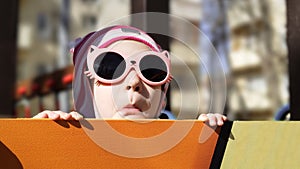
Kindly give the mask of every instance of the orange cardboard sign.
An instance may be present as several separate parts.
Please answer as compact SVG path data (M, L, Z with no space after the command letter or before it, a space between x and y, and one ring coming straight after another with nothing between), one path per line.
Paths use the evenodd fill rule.
M92 120L92 119L80 121L60 121L29 119L4 119L0 121L0 168L28 168L32 169L39 168L90 168L160 168L170 168L174 169L179 168L209 168L219 134L213 129L207 126L202 122L194 120L166 120L144 121L110 120Z

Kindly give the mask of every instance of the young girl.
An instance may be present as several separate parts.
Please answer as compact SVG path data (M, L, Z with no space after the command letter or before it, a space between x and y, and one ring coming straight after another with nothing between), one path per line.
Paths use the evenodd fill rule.
M138 29L133 27L117 25L105 28L87 35L83 38L78 40L73 50L74 74L73 91L74 103L76 112L67 113L60 111L44 111L35 116L35 118L49 118L55 120L61 119L66 120L78 120L84 117L90 118L117 119L148 119L159 118L167 89L172 77L170 70L170 57L168 52L161 49L149 35ZM212 126L219 125L220 127L227 118L220 114L210 114L201 114L198 119L207 122Z

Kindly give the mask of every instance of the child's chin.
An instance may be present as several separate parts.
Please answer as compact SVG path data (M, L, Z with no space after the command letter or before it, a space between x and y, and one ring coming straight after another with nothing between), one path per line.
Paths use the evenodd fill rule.
M146 119L145 115L144 117L142 113L139 114L129 115L124 116L125 119Z
M146 118L143 114L142 112L136 113L137 112L133 113L121 113L121 115L118 111L112 118L113 119L146 119Z

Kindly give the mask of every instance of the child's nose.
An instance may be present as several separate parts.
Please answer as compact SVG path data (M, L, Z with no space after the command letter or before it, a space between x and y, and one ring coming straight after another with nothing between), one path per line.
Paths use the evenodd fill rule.
M142 82L138 75L139 74L134 73L130 78L130 79L126 87L127 90L131 90L137 92L141 92L142 90Z

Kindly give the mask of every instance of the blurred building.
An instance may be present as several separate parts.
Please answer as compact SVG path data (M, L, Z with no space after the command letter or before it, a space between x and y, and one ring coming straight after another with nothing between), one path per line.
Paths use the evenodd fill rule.
M274 2L269 0L259 1L254 0L250 1L241 1L231 0L228 5L228 16L231 35L230 62L232 74L230 82L232 86L230 86L231 96L230 95L231 110L234 114L235 118L240 119L269 119L273 117L273 113L277 111L282 106L288 103L289 96L288 92L287 59L286 32L286 7L284 0Z

